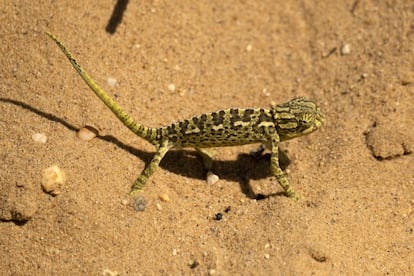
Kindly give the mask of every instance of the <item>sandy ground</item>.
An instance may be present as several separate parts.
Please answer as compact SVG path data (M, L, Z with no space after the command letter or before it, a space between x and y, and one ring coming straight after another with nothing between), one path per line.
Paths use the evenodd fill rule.
M106 32L116 1L3 1L0 5L1 64L0 69L1 182L0 193L0 270L2 275L62 275L66 274L113 275L190 274L207 275L263 275L414 274L414 168L413 164L414 72L414 5L412 1L327 1L130 1L112 35ZM149 161L154 150L151 145L129 132L95 96L82 81L45 31L52 31L74 52L78 60L89 72L133 117L149 126L160 126L201 113L231 107L267 107L272 102L281 103L298 96L304 96L317 102L327 117L325 127L310 135L281 144L292 158L286 170L291 183L305 198L296 203L280 194L281 189L270 174L268 158L255 160L247 155L256 145L220 148L213 171L221 178L215 185L207 185L202 164L192 149L170 152L148 183L145 194L148 202L144 213L122 204L131 184ZM43 170L57 164L66 174L66 183L55 197L43 191L40 184ZM99 129L99 137L88 142L78 139L75 132L87 124ZM34 133L43 133L48 137L45 144L32 141ZM261 200L249 198L248 190L268 196ZM116 79L115 87L108 86L108 78ZM163 194L169 195L169 202L158 199ZM215 220L217 212L222 214L222 220Z

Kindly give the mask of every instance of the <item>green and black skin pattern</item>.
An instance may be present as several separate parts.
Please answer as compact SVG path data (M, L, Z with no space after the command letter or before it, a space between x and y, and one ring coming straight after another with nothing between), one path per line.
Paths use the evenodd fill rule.
M211 153L204 148L242 145L260 143L265 145L271 152L271 171L288 197L296 198L300 197L289 184L288 180L279 166L278 147L279 142L309 134L321 127L325 120L325 116L313 101L302 98L295 98L283 104L273 106L269 109L259 108L231 108L203 114L162 127L156 128L147 127L137 122L126 113L88 74L79 64L58 38L50 33L46 33L60 48L85 82L116 116L120 121L134 133L154 145L157 148L152 160L133 184L129 194L136 197L143 189L149 177L155 172L166 153L172 148L193 147L201 154L207 168L211 169Z

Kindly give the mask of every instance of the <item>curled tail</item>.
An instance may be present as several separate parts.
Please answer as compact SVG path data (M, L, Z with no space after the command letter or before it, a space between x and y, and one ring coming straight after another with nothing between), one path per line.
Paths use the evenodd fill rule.
M72 54L63 44L57 37L47 31L46 33L49 37L54 40L71 63L74 68L86 83L93 91L105 104L116 116L118 119L134 133L137 135L153 144L157 144L157 129L147 127L137 122L132 118L110 97L89 75L81 66L75 59Z

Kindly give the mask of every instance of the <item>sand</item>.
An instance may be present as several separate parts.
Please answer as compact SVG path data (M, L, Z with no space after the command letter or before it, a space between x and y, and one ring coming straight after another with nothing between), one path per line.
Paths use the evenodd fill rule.
M131 1L113 17L116 1L22 1L1 1L0 88L1 163L0 178L0 270L2 275L189 275L303 275L376 274L410 275L414 273L414 171L413 161L414 75L414 6L412 1ZM268 155L255 161L248 153L258 145L220 148L213 169L221 179L211 186L206 183L202 162L191 148L169 152L144 190L147 202L145 212L137 212L127 204L129 187L152 157L155 148L126 129L86 86L45 31L53 32L64 42L97 82L137 120L149 126L157 127L202 113L232 107L264 107L300 96L313 99L327 116L326 124L316 133L280 144L290 157L286 172L292 186L304 197L297 203L283 196L280 187L270 173ZM42 171L56 164L65 174L65 181L53 196L42 189ZM86 125L100 131L95 139L83 142L75 133ZM32 139L33 134L48 139L37 142Z

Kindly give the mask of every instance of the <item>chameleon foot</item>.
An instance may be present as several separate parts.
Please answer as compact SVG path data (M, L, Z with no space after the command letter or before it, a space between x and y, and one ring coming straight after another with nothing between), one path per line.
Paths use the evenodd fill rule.
M295 201L297 201L303 199L304 199L304 197L297 193L293 191L287 191L285 192L286 196Z

